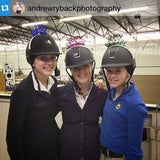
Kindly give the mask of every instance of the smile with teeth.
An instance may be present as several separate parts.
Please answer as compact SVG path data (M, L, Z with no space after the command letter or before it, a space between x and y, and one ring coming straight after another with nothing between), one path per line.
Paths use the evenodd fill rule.
M45 70L53 70L53 67L44 67Z
M108 80L112 83L116 83L118 81L116 80Z
M78 75L79 78L85 78L87 76L85 75Z

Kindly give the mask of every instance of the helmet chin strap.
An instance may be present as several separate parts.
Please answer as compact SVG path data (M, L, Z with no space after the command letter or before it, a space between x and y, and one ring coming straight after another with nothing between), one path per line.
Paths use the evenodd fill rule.
M109 95L109 99L112 100L111 95L111 89L108 81L106 76L105 69L106 68L102 68L103 73L106 83Z
M68 72L68 68L66 68L66 71L69 76L72 80L76 89L80 95L81 93L81 91L80 93L81 89L78 85L73 76Z
M128 74L129 72L129 77L126 84L127 84L127 89L129 86L129 82L132 77L133 73L133 68L130 68L126 67Z
M127 78L129 80L126 80L126 81L123 85L124 88L126 84L128 89L129 85L129 82L131 78L130 72L129 75Z
M92 63L93 65L92 70L91 81L94 82L94 73L96 62L94 60Z
M35 79L38 85L38 89L40 92L40 85L36 75L34 71L34 67L32 65L32 70L35 77Z

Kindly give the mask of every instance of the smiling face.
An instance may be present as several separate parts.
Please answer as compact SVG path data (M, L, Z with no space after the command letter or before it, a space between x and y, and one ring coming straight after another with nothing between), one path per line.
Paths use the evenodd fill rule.
M106 70L106 76L108 81L110 85L110 87L122 90L126 85L127 82L130 76L125 67L107 67Z
M72 68L71 69L72 74L74 78L78 85L89 85L91 81L92 69L92 64L87 64L85 65L84 65Z
M36 58L35 58L32 66L33 66L35 74L39 77L46 77L46 78L51 75L52 75L52 74L56 67L57 62L56 61L56 55L38 55L40 56L36 56Z

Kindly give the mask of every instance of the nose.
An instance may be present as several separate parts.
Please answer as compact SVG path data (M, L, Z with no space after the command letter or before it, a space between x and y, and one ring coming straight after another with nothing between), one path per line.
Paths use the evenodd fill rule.
M83 72L85 70L82 66L82 68L79 68L79 72Z
M55 66L57 62L50 59L49 58L46 62L47 64L52 65L54 64Z
M111 72L106 74L109 74L109 76L114 77L117 75L116 72Z
M79 72L83 72L85 70L82 66L81 68L77 68L76 71Z
M116 73L114 71L113 74L112 72L110 76L114 77L115 75L116 77Z

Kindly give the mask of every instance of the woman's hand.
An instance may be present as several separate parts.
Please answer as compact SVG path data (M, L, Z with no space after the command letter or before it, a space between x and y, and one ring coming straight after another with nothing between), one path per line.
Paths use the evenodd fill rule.
M106 85L105 84L103 80L97 80L96 82L95 80L95 85L100 89L104 89Z

